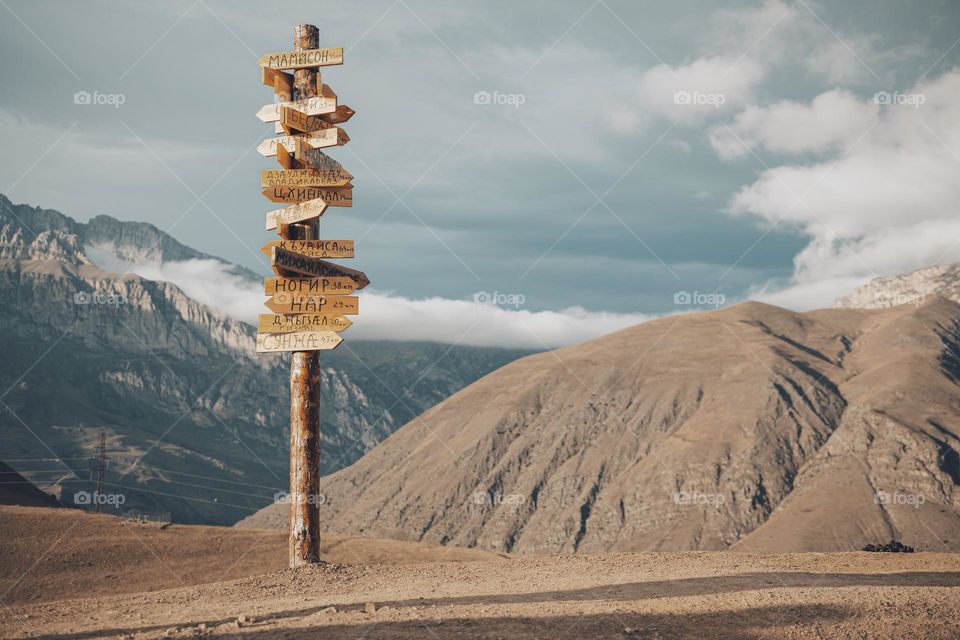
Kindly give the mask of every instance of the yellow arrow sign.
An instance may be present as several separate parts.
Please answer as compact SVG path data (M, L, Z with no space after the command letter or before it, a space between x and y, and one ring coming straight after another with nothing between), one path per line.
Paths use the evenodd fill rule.
M281 145L289 152L295 152L298 139L302 140L305 144L314 149L335 146L342 146L350 140L346 133L338 127L333 127L307 134L276 137L262 141L257 147L257 151L262 155L267 157L277 155L277 146Z
M263 56L259 59L257 64L261 67L267 67L273 69L299 69L343 64L343 48L325 48L308 50L270 53Z
M353 279L358 289L362 289L369 284L369 280L363 272L319 259L314 258L281 248L275 246L272 250L272 265L275 273L279 276L292 276L303 275L320 278L327 277L348 277Z
M352 207L352 186L336 187L297 187L275 186L263 189L262 194L272 202L279 203L302 203L320 198L327 206L342 207Z
M342 332L352 325L352 321L347 316L337 316L322 314L260 314L258 318L258 333L284 333L310 331L327 331Z
M321 170L307 169L295 169L286 171L276 170L261 170L261 187L286 186L294 187L301 186L323 186L330 187L347 185L353 178L352 174L342 169L325 169Z
M260 249L266 256L272 256L272 248L277 247L291 251L313 258L354 258L354 240L277 240L268 242Z
M326 203L320 198L309 200L287 208L270 211L266 215L266 230L276 229L278 224L291 224L310 220L321 217L325 211L327 207Z
M337 106L336 99L321 96L308 98L296 101L276 103L265 105L256 113L257 117L264 122L279 122L280 118L280 109L283 107L288 107L301 112L309 116L315 116L323 114L335 114L337 110ZM337 122L330 120L327 121L337 125Z
M257 333L257 345L256 349L258 353L271 353L295 351L308 351L333 349L341 343L343 339L337 333L330 331L313 331L309 332L298 332L277 334Z
M322 313L336 315L359 315L359 298L355 296L339 296L300 294L278 293L272 296L265 304L270 310L276 313Z
M277 277L264 279L264 295L273 295L279 293L321 294L336 295L349 295L357 288L354 279L344 276L318 278L300 277L285 278Z

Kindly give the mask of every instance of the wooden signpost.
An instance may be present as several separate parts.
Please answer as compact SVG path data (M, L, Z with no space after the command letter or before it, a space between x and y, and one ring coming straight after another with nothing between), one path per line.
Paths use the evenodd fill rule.
M297 352L308 351L327 350L332 349L339 345L343 339L337 333L330 331L311 331L307 332L297 332L277 334L257 334L257 351L261 353L271 353L293 351ZM309 559L304 562L293 564L291 566L308 562L317 562ZM319 547L319 539L316 546ZM313 504L314 508L319 505Z
M266 214L266 230L277 229L280 224L290 225L291 224L311 221L320 218L327 208L326 203L320 198L308 201L283 209L271 211Z
M268 157L277 155L277 147L281 145L290 153L295 153L297 144L300 140L314 149L345 145L350 139L342 129L331 125L330 128L317 131L308 134L283 136L265 140L256 147L261 155Z
M260 314L258 320L258 332L263 333L281 333L307 331L328 331L341 332L348 328L353 322L347 317L327 314Z
M262 194L272 202L279 203L300 203L321 198L327 206L342 207L352 207L352 186L348 185L341 187L269 187L262 190Z
M270 310L276 313L298 313L348 315L359 315L359 298L352 296L339 296L290 293L276 293L265 304Z
M264 282L264 295L287 294L297 293L306 294L349 295L357 289L357 285L353 278L341 276L335 277L298 277L286 278L280 277L266 278Z
M348 172L341 169L325 169L321 170L309 169L292 169L287 171L279 170L261 170L261 187L286 186L326 186L331 187L347 185L354 177Z
M267 54L259 59L263 84L272 88L279 101L262 107L256 114L261 121L274 124L275 138L266 140L257 147L262 156L275 157L282 170L261 170L260 183L268 200L294 205L266 213L266 230L276 230L282 239L268 242L261 250L270 257L275 277L264 279L264 294L271 296L266 305L273 313L259 315L256 348L257 353L291 353L290 380L290 511L289 566L320 562L319 510L320 408L320 374L319 351L336 348L343 340L340 334L353 323L345 316L359 313L359 298L348 295L370 283L365 273L329 262L323 258L353 258L354 241L319 239L319 219L329 207L352 207L352 174L318 149L345 145L350 139L339 126L355 114L351 108L338 104L337 94L321 80L318 67L343 64L343 48L319 48L319 30L313 25L297 25L294 30L294 51Z
M299 240L289 241L281 240L267 242L260 250L268 257L272 256L272 248L277 247L315 258L354 258L354 240Z

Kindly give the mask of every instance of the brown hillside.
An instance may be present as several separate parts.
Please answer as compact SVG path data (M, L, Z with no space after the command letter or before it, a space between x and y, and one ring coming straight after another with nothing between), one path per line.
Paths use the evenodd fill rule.
M536 553L739 548L783 551L848 550L895 538L925 550L960 550L960 501L957 451L960 447L960 360L960 305L940 297L921 305L879 310L835 309L802 314L758 303L652 321L581 345L528 357L492 373L412 421L352 466L323 479L323 520L344 531L506 551ZM240 524L285 527L285 507L273 505Z

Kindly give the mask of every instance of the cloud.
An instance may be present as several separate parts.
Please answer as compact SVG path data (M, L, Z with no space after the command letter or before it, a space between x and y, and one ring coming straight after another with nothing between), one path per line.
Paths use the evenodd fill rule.
M765 75L764 68L752 59L721 56L699 58L686 66L671 67L663 63L643 73L640 80L638 91L640 103L661 116L676 120L699 120L703 117L726 112L749 101L756 86Z
M960 182L956 179L960 158L960 71L953 70L901 93L894 93L880 112L879 122L842 155L810 164L787 164L764 171L757 180L737 191L730 204L731 212L756 215L770 224L789 224L810 236L810 243L794 258L794 276L786 292L779 293L776 299L804 306L828 306L834 289L829 283L862 283L872 277L910 271L923 266L960 260L957 239L960 235ZM855 129L845 134L831 124L825 132L805 131L821 145L856 135ZM781 119L781 127L796 128L809 121L817 110L812 104L808 110L793 109L799 120ZM764 146L771 141L759 133L756 137ZM864 113L872 107L863 103Z
M522 308L522 300L501 300L502 306L483 301L494 297L482 292L472 300L455 300L437 297L415 299L372 290L359 292L361 316L349 330L351 338L408 341L433 341L453 344L541 349L579 343L651 319L652 315L594 312L578 307L557 311L530 311ZM122 261L110 247L88 247L84 249L93 262L103 269L118 273L133 273L150 280L172 282L191 298L232 318L251 324L256 324L258 313L270 313L263 305L266 298L261 283L235 273L231 264L214 259L132 264Z
M712 147L723 159L734 159L762 149L781 154L818 153L840 149L852 143L868 129L878 118L880 106L872 102L862 102L847 90L835 89L816 96L808 105L793 101L781 101L768 106L750 106L736 116L732 125L716 125L709 130L709 139Z

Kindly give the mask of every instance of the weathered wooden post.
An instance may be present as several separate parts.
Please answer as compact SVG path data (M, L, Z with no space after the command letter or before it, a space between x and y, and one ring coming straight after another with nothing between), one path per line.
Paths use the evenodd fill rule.
M320 433L320 401L321 397L319 351L297 351L292 353L290 376L290 470L289 565L293 567L303 564L320 562L319 504L316 499L319 493ZM315 68L294 70L293 95L288 99L295 100L317 96L317 72ZM302 24L295 27L294 51L314 50L319 48L319 30L315 25ZM296 235L292 239L314 240L319 238L319 218L290 226Z
M268 200L295 205L267 213L266 229L276 229L282 240L267 243L262 249L270 258L276 278L266 279L265 294L273 297L266 305L276 313L258 317L257 352L292 352L290 376L290 511L289 566L320 562L319 508L320 414L320 377L319 350L335 348L342 340L338 334L352 324L343 316L359 312L357 298L346 295L370 283L363 273L319 258L353 258L353 241L319 239L319 219L329 206L352 207L352 175L318 149L346 144L350 138L336 125L345 122L355 113L348 106L338 105L336 95L319 77L317 67L342 64L342 49L320 49L318 28L312 25L296 25L293 51L265 55L257 62L263 69L263 83L272 86L279 102L262 107L256 115L265 122L274 123L275 133L280 135L257 146L263 156L275 155L283 170L261 171L261 185Z

